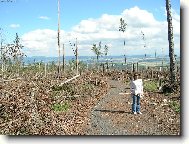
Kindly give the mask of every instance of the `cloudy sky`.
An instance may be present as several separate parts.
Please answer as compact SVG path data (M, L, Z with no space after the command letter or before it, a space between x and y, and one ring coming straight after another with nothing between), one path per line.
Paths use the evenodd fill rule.
M68 41L74 42L77 37L78 41L79 55L88 55L92 56L94 55L91 48L94 43L98 44L101 40L103 48L106 44L109 48L108 55L121 55L151 54L153 55L157 50L157 54L168 54L167 22L166 17L165 0L85 0L60 0L60 8L61 48L64 42L66 55L74 55ZM29 56L58 56L57 39L57 0L12 0L12 2L8 2L7 0L2 0L0 3L0 20L1 36L4 40L4 44L13 42L16 33L18 33L24 46L24 52ZM175 45L175 52L178 56L180 53L180 0L171 0L172 8L173 25ZM124 33L119 31L120 19L121 17L126 21L127 25L126 31ZM147 46L144 50L144 42L142 38L141 30L145 35L145 42ZM122 45L125 39L125 47Z

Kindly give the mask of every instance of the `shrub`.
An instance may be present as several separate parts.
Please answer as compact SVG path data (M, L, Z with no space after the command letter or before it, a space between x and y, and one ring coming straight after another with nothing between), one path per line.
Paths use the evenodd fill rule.
M162 88L162 92L165 94L170 93L178 93L179 92L180 94L180 82L178 82L172 83L168 82L164 84Z
M72 95L76 94L76 91L74 87L76 87L72 84L67 84L69 83L62 85L63 86L54 85L52 88L53 91L65 91L67 94Z
M169 104L169 105L175 112L179 113L180 111L180 103L176 101L171 101Z
M57 112L60 111L64 111L64 112L68 111L68 110L70 107L70 105L66 102L62 104L53 104L52 109Z
M144 84L144 90L151 92L155 92L157 89L157 82L153 81L145 81Z

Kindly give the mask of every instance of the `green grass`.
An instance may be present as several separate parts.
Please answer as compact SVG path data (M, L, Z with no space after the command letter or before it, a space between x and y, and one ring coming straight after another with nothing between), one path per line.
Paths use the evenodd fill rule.
M175 101L171 101L169 104L169 105L175 112L180 113L180 103Z
M56 92L57 91L64 91L70 95L72 95L76 94L76 89L75 91L74 85L70 84L65 84L61 86L55 85L52 87L52 90Z
M153 81L145 81L144 84L144 90L149 92L153 92L157 91L157 82Z
M54 104L52 107L53 110L57 112L64 111L65 112L69 110L70 106L70 104L66 102L62 104Z

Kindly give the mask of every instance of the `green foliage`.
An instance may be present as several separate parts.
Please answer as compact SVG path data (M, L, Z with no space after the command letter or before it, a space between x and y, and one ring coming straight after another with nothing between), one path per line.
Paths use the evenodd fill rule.
M87 64L81 61L79 63L79 71L84 71L86 69L87 65Z
M144 35L143 31L141 31L142 37L143 42L144 40L144 48L146 48L146 42L145 33ZM145 56L146 58L146 53Z
M62 86L54 85L53 87L52 85L52 90L55 91L59 91L63 90L63 87Z
M91 50L94 52L97 58L97 62L99 58L102 54L101 49L101 42L99 42L99 44L98 48L96 44L93 44L93 46Z
M70 60L69 59L68 68L69 66L69 71L76 69L76 60L72 60L74 59Z
M65 112L69 110L70 106L70 104L66 102L62 104L53 104L52 109L57 112L64 111Z
M104 47L104 55L107 56L108 52L108 46L106 44Z
M179 113L180 111L180 103L176 101L171 101L169 104L169 105L175 112Z
M81 88L82 92L88 93L90 96L91 92L92 91L93 91L95 86L93 85L95 84L90 83L86 83L82 85L81 84Z
M17 33L16 32L16 36L15 39L12 44L7 44L3 46L1 41L1 55L0 57L2 65L3 72L5 72L4 69L5 65L6 66L8 71L12 73L15 72L18 74L20 73L20 71L22 64L23 59L26 55L22 52L22 50L24 46L21 44L20 39Z
M123 21L123 18L120 18L120 22L119 31L122 31L124 33L126 29L127 25L127 24L124 19Z
M63 86L54 85L52 88L53 91L65 91L67 94L72 95L76 94L76 89L75 91L74 85L66 83L67 84L61 85Z
M144 90L151 92L153 92L157 91L157 82L153 81L145 81L144 84Z

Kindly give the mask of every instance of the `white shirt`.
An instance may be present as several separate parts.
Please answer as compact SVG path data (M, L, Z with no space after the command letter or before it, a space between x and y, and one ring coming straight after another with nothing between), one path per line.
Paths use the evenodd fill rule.
M131 94L138 95L136 94L142 95L143 93L143 84L142 79L136 79L138 80L131 81L130 87L131 93Z

